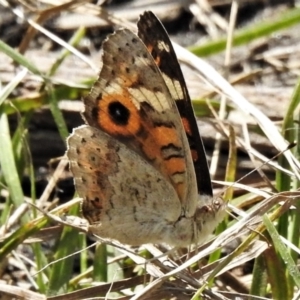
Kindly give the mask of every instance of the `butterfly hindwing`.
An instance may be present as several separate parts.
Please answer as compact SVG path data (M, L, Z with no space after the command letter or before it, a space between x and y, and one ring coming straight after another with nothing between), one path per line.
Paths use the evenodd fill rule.
M170 235L167 231L172 229L172 225L179 219L181 212L181 204L173 187L165 181L163 175L154 168L139 155L117 140L97 129L87 125L83 125L75 129L73 134L68 139L69 148L67 153L70 160L70 166L73 173L78 193L84 200L82 204L82 211L84 216L90 223L89 231L95 233L103 238L110 238L111 236L123 243L134 245L139 245L145 243L158 243L161 239L161 235L165 234L165 240ZM164 232L158 234L158 223L160 228L164 228ZM173 242L166 240L169 244Z

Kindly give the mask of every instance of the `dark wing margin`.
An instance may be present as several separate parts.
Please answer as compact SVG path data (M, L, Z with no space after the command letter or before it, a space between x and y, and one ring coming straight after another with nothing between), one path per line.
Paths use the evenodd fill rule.
M182 72L173 47L168 35L164 27L157 17L150 11L146 11L141 15L137 24L138 28L138 35L144 43L153 57L156 63L164 77L170 93L175 99L176 103L188 140L194 165L197 181L198 193L212 196L213 195L210 175L204 146L199 131L191 102Z

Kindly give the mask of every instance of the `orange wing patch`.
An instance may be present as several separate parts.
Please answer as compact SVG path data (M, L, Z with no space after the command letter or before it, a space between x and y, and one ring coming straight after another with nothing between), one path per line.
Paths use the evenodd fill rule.
M132 101L128 90L124 89L121 94L106 94L101 97L98 101L97 121L100 128L101 128L109 134L115 136L119 135L124 137L137 135L141 128L141 120L139 115L139 111Z
M183 199L185 195L184 185L185 181L186 167L185 155L183 147L176 130L174 127L169 127L162 125L155 125L151 128L147 128L147 130L150 134L145 136L142 143L141 142L142 151L144 154L160 171L163 174L168 178L175 188L180 199ZM144 123L144 127L148 127L149 123L145 123Z

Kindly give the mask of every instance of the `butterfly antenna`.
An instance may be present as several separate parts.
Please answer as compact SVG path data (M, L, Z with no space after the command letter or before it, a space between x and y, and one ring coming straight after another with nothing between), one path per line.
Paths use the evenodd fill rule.
M247 174L240 178L237 182L239 182L256 171L267 181L272 189L276 191L274 192L278 192L270 182L268 178L267 178L263 172L260 172L262 167L268 164L269 162L274 160L284 153L286 151L287 151L296 146L296 142L293 142L289 144L286 149L281 151L276 154L271 158L264 162L259 166L255 168Z
M269 159L265 161L259 166L255 168L249 172L245 175L240 178L229 186L228 186L226 190L232 187L234 187L235 184L240 182L247 177L256 171L261 175L273 192L278 192L270 182L263 172L261 172L261 168L266 165L271 161L272 161L281 155L286 151L291 149L291 148L295 147L297 143L295 142L291 142L287 147L286 149L279 152L275 155Z
M263 166L267 164L271 161L275 159L281 155L286 151L291 149L291 148L295 147L297 143L295 142L293 142L289 144L286 149L281 151L275 155L271 158L264 162L259 166L255 168L239 179L235 182L228 186L226 190L232 187L234 187L235 184L238 183L245 178L256 171L258 171L261 176L263 176L264 179L265 177L266 182L269 183L269 184L271 188L274 192L278 192L270 182L263 172L260 172L260 170ZM246 216L247 214L243 211L237 208L229 203L227 203L227 204L231 211L235 213L240 216ZM234 217L231 213L232 217Z

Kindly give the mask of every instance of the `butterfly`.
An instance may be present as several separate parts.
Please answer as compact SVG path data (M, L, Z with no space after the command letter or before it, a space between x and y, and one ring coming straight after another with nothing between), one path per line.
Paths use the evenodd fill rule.
M86 124L74 129L67 141L68 146L67 153L77 192L82 199L82 213L89 223L88 232L105 239L114 240L134 246L149 243L165 243L171 246L182 247L205 240L225 215L225 202L220 198L213 198L211 182L205 151L199 132L187 88L174 50L167 33L158 18L149 10L139 17L137 35L127 29L119 29L103 42L103 65L98 78L84 102L85 109L83 115Z

